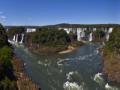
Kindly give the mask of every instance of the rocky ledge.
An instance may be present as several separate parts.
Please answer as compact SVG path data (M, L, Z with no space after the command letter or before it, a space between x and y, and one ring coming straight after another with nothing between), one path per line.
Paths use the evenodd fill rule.
M17 79L17 84L18 90L41 90L38 85L34 83L30 77L25 73L25 68L24 70L25 63L21 62L23 61L21 60L15 56L14 55L12 62L15 75Z

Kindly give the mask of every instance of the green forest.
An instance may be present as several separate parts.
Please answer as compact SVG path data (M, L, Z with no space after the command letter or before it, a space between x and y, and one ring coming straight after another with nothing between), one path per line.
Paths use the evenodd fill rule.
M30 45L32 45L29 47L32 47L36 49L41 49L46 48L47 50L51 50L50 49L54 51L55 48L55 51L59 51L60 48L60 50L63 49L67 48L71 41L69 35L63 30L49 29L41 29L36 32L28 33L26 36L25 44Z
M13 73L11 61L12 59L12 49L8 43L7 40L7 36L5 30L1 24L0 25L0 90L16 90L17 89L16 86L15 78Z

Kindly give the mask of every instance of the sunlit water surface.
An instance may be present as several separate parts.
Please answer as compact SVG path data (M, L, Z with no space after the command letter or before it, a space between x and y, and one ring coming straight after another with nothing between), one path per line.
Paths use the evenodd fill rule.
M102 65L101 64L102 58L98 50L98 48L101 46L97 44L87 44L68 54L58 55L59 54L53 55L54 54L44 55L39 55L31 53L27 48L23 47L15 47L15 51L16 55L22 59L26 64L25 68L27 73L32 79L34 81L38 84L39 84L42 89L43 90L120 90L120 88L115 87L111 86L108 84L107 83L103 77L102 73L101 72Z

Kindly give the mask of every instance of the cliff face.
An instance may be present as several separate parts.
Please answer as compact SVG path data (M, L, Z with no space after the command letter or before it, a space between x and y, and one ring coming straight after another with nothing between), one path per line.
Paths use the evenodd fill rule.
M104 59L103 66L103 72L108 76L108 80L120 83L120 27L116 27L111 34L110 37L109 41L106 43L106 45L103 50L103 55Z
M118 56L111 54L113 53L107 53L107 55L104 55L104 61L103 65L104 63L103 72L107 75L108 79L109 80L115 82L116 82L120 83L120 59L118 58L116 57Z

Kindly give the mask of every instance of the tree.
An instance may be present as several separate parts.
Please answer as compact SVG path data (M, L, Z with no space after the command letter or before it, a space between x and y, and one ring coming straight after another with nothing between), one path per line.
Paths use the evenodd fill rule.
M0 24L0 48L7 44L8 44L7 37L4 27Z
M99 40L100 40L105 37L105 31L103 30L96 30L94 33L95 38Z
M119 53L120 55L120 27L116 27L116 29L115 27L113 31L110 35L110 38L108 42L107 43L106 47L109 51Z
M40 30L39 32L35 32L27 34L27 36L25 36L30 38L27 38L28 43L30 40L31 42L32 43L46 46L54 46L63 45L67 45L70 41L71 43L69 36L64 30L51 29L48 29L44 30Z

